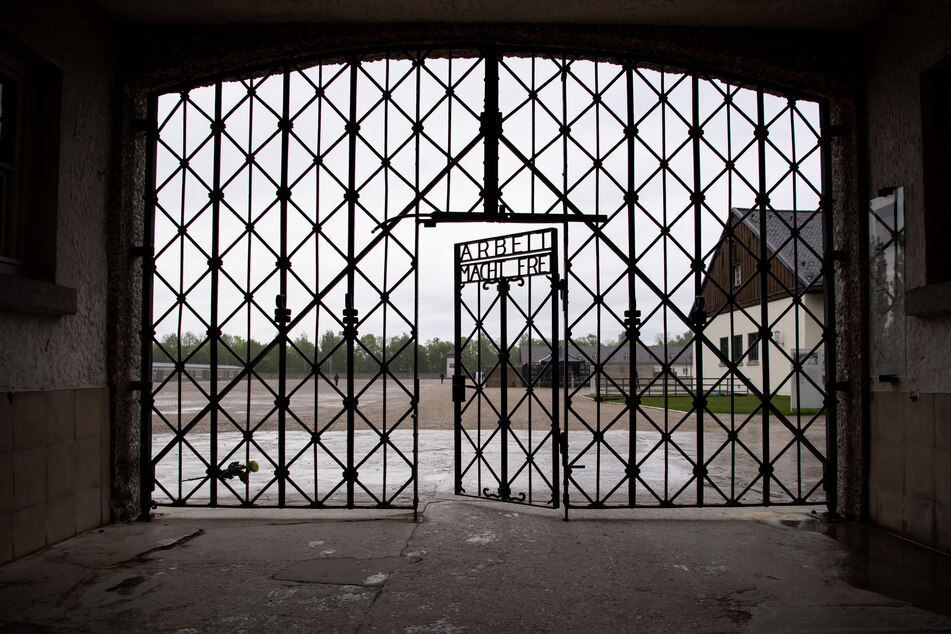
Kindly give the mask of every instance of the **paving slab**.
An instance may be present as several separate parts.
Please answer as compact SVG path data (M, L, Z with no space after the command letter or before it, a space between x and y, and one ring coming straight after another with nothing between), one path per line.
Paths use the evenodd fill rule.
M339 632L593 632L597 631L718 632L749 631L951 631L951 618L847 583L856 556L845 544L813 529L824 524L806 509L777 512L738 509L578 512L566 523L561 512L436 494L421 510L418 523L407 512L193 509L161 510L152 521L97 529L0 568L0 632L261 632L278 631Z

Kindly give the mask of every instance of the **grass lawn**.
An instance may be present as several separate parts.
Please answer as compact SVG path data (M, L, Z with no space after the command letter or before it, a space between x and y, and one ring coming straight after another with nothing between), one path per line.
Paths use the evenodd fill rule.
M726 413L749 414L754 412L759 405L759 400L752 396L714 396L708 398L707 409L715 413ZM676 411L689 411L692 407L692 398L688 396L671 396L666 399L668 409ZM790 396L777 396L772 399L773 404L783 415L790 415L796 413L790 411ZM665 408L665 400L663 396L642 397L641 406ZM814 415L820 410L804 408L797 413L805 415ZM609 397L605 400L616 400Z

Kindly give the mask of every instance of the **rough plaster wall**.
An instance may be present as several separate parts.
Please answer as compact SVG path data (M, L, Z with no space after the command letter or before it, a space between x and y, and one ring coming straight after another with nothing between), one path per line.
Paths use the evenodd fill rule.
M838 425L837 448L838 512L847 518L858 519L867 517L868 431L867 367L868 333L866 317L868 313L867 270L864 242L860 228L864 208L859 196L860 172L855 160L862 150L858 120L855 105L858 94L831 104L830 115L831 123L843 126L844 134L831 143L834 210L833 248L843 251L843 261L835 263L835 333L837 368L836 380L841 382L848 388L835 394L837 401L836 413Z
M951 423L948 406L951 388L951 315L930 318L906 317L906 373L897 383L883 383L871 378L869 464L870 517L874 521L944 550L951 550L951 486L948 475ZM865 45L867 68L865 83L867 158L863 203L876 196L880 187L904 186L906 245L906 288L911 289L926 285L923 168L920 90L920 74L951 54L951 2L905 2L882 19L880 26L867 34ZM894 341L871 341L871 346L893 346Z
M94 387L106 385L106 348L107 290L105 250L106 205L112 138L114 63L112 37L105 21L85 2L69 2L20 0L4 3L0 25L63 71L56 269L56 284L77 289L77 314L57 319L5 312L0 314L0 391Z
M251 26L161 27L133 27L123 33L123 54L127 114L141 107L142 94L196 79L283 60L363 47L373 48L412 43L452 43L495 42L506 45L549 46L560 43L568 48L608 51L636 56L645 61L674 60L683 65L723 71L717 74L753 79L829 98L832 123L845 125L849 134L834 143L835 248L846 250L846 258L853 263L863 247L857 228L861 205L856 198L858 137L856 109L859 44L855 35L784 31L666 28L629 26L388 24L272 25ZM844 393L837 408L840 427L838 436L839 512L852 518L861 515L865 502L867 404L863 396L865 333L863 304L847 292L862 287L862 266L838 267L837 294L845 299L837 314L837 329L840 334L839 379L851 381L851 391ZM130 149L122 160L123 188L138 188L123 193L124 221L140 211L141 179L127 170L140 170L144 141L140 135L136 149ZM134 442L138 424L133 394L115 396L117 435ZM137 341L135 306L117 307L115 336ZM133 508L136 501L114 499L113 504ZM134 376L134 364L128 359L124 367ZM122 367L117 366L116 385L120 385Z
M878 29L871 33L866 42L868 69L866 94L869 124L867 128L869 153L867 198L875 197L880 188L888 186L904 186L906 233L906 287L910 289L925 286L925 242L920 93L920 73L951 54L951 2L902 2L902 11L895 15L887 15ZM907 345L907 379L896 385L872 382L872 391L931 392L951 393L951 355L934 353L951 350L951 320L948 316L926 319L909 316L906 321ZM871 345L892 345L881 341Z
M142 202L145 174L145 138L134 122L145 120L147 115L145 97L140 95L124 100L116 120L115 131L118 144L113 167L113 192L108 221L110 310L108 333L109 372L111 389L111 406L114 422L112 438L113 481L111 502L113 518L120 522L139 516L140 440L138 391L131 389L131 381L139 379L140 365L141 296L142 290L141 258L129 258L129 246L142 244L144 209ZM124 86L123 93L130 94Z

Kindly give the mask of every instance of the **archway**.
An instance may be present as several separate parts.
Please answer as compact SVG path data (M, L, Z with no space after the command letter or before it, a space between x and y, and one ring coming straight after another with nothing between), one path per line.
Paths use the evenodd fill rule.
M633 60L492 49L473 51L374 52L279 66L153 98L151 112L156 134L150 148L151 218L146 240L155 270L144 299L153 329L151 390L144 409L152 449L156 502L172 504L417 507L417 449L421 332L429 316L424 291L452 287L421 283L420 255L428 246L425 224L467 227L465 223L544 224L561 228L563 328L558 347L583 361L584 373L565 385L558 440L564 456L564 490L570 505L597 506L834 503L834 432L829 386L835 355L825 325L833 323L824 263L832 221L823 206L828 157L822 134L823 104L679 69L639 65ZM511 362L513 346L496 353ZM262 476L247 475L253 461Z

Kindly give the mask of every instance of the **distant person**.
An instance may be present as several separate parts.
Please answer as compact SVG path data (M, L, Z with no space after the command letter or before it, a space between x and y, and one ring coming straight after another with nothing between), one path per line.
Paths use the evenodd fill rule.
M335 373L334 378L334 382L335 386L338 386L339 382L339 373Z
M443 372L440 372L440 383L443 384L445 376Z

